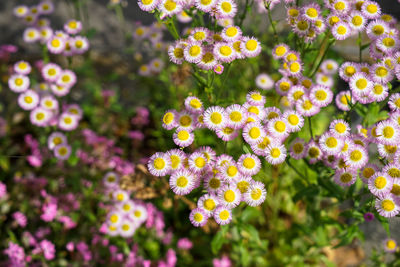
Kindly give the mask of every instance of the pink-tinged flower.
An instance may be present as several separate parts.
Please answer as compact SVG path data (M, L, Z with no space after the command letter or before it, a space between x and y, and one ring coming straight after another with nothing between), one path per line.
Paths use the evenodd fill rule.
M40 156L36 155L29 155L27 158L28 163L32 166L35 167L40 167L42 164L42 158Z
M220 43L215 44L213 49L213 53L217 59L221 62L226 63L232 62L236 57L236 53L231 43L219 42Z
M39 244L40 247L46 260L53 260L55 257L55 251L56 253L55 247L53 243L47 240L42 240Z
M57 214L57 204L53 203L47 203L42 206L42 214L40 217L42 220L48 222L53 221Z
M74 38L70 38L70 41L69 41L71 48L72 52L78 54L82 54L86 52L89 48L90 45L88 40L86 37L82 36L75 36Z
M192 210L189 216L189 218L192 224L196 227L200 227L204 226L207 222L208 221L208 217L206 213L203 209L197 208Z
M242 40L241 46L240 46L242 54L249 58L258 56L261 52L262 48L261 45L257 39L253 37L243 37Z
M213 217L216 222L221 225L225 225L230 223L232 220L232 210L223 205L219 205L215 210L213 214Z
M284 145L280 143L272 143L268 145L266 149L266 161L273 165L277 165L282 163L285 161L287 153L287 151Z
M194 135L192 131L179 128L178 128L174 134L173 135L173 140L176 145L180 147L185 147L189 146L193 143L194 139Z
M378 3L374 1L366 1L362 4L361 9L361 11L364 16L369 19L376 19L380 17L381 13L381 9Z
M25 110L31 110L35 108L39 103L39 96L35 91L31 90L28 90L19 95L18 99L18 103L21 108Z
M51 113L47 110L40 107L37 107L31 111L30 114L30 119L31 123L37 126L41 127L45 127L52 117Z
M396 252L398 246L395 240L391 238L386 238L388 239L385 239L383 243L384 245L384 250L387 252L392 253Z
M71 88L72 87L74 86L77 80L76 75L73 71L69 70L63 70L58 77L59 78L55 81L58 86Z
M7 192L7 188L5 184L1 182L0 183L0 199L4 198L6 196Z
M214 68L214 72L219 75L223 73L224 69L224 66L220 64L217 64Z
M354 100L351 96L350 91L343 91L338 94L337 95L335 99L336 104L339 109L344 111L348 111L350 110L350 106L349 103L355 104L353 103L355 102Z
M180 169L171 174L169 181L170 186L173 192L178 195L186 195L190 193L196 186L197 181L197 176L188 170L186 169Z
M167 154L158 152L153 155L150 158L147 165L148 167L149 172L153 175L158 176L163 176L167 174L170 170L171 166L171 163L169 158Z
M72 150L71 152L71 147L67 144L60 144L56 146L55 145L53 152L54 150L54 154L57 159L64 160L68 159L70 157Z
M8 256L9 260L10 266L17 267L22 267L26 265L25 260L25 253L23 248L17 244L14 243L9 241L8 248L4 250L4 254Z
M22 75L28 75L31 71L31 66L28 62L24 61L19 61L15 63L13 68L16 73Z
M204 12L210 12L216 5L218 1L216 0L207 1L195 0L195 4L196 8Z
M12 216L19 226L23 227L24 228L27 224L27 219L25 215L21 212L14 212Z
M39 14L46 14L44 15L51 14L53 12L54 8L54 6L52 2L50 1L43 1L41 2L40 2L38 6L37 6Z
M184 103L185 105L186 110L187 110L192 113L199 114L197 113L202 113L204 110L203 104L201 100L198 98L194 96L190 96L186 98Z
M29 77L23 75L17 74L15 74L11 76L8 81L9 88L14 92L19 93L26 91L29 87L30 86L30 82Z
M341 170L336 170L334 177L334 179L335 183L340 185L343 186L349 186L355 183L357 178L357 174L356 172L352 170L348 170L340 169Z
M382 144L387 145L397 145L397 143L400 137L400 128L396 122L392 120L389 119L384 121L379 122L376 128L377 141Z
M236 3L232 0L218 0L215 7L216 11L216 17L221 18L232 18L236 15L237 11L237 7Z
M138 0L138 2L137 2L140 9L144 10L142 11L150 12L154 10L160 2L159 0L152 0L148 1Z
M25 29L23 35L23 40L27 43L33 43L39 40L41 36L39 31L35 28L29 27Z
M77 117L77 116L69 114L70 113L62 113L59 118L58 123L58 127L62 130L66 131L70 131L74 130L78 127L79 121L79 120Z
M265 187L263 183L258 181L252 181L249 186L247 192L245 192L243 197L245 202L250 206L254 206L253 207L261 205L265 200L267 193L265 189Z
M365 218L363 219L367 222L371 222L370 221L374 220L375 217L373 213L369 212L365 213L363 217Z
M29 12L29 8L25 5L19 5L15 7L14 6L13 13L16 17L21 18L25 17Z
M223 256L219 259L217 258L213 259L213 267L231 267L232 265L231 261L228 256L225 255Z
M62 71L61 67L56 64L52 63L47 63L49 64L44 65L41 71L42 77L48 82L56 82Z
M79 21L73 19L71 20L70 20L64 24L64 30L69 34L70 34L74 35L79 33L82 29L82 23Z
M399 214L400 212L400 206L398 200L397 200L389 195L386 194L381 197L376 199L375 204L375 206L378 212L381 216L388 217L393 217Z
M387 195L392 189L393 183L393 179L388 175L382 172L376 172L368 181L368 187L372 194L378 197L383 197Z
M387 23L382 20L373 20L367 25L366 29L366 33L370 39L375 40L387 33L389 32L390 28L390 27Z
M64 38L57 36L53 36L53 37L49 39L47 43L47 47L50 52L54 54L60 54L65 50L66 46L66 41Z
M189 240L191 239L186 238L183 238L179 239L177 243L177 247L180 249L187 250L191 249L193 247L193 243Z
M74 251L75 246L73 242L68 242L66 246L66 249L71 252Z
M332 101L333 97L333 93L332 92L328 87L321 85L313 85L309 94L310 99L313 104L316 105L321 108L321 107L325 107L329 105Z

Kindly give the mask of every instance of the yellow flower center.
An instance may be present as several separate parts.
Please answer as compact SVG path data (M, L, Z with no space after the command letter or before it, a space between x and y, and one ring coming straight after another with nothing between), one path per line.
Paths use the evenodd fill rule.
M203 204L204 208L209 211L211 211L215 209L216 205L215 201L212 199L206 199Z
M174 118L174 114L170 112L167 112L163 117L163 123L167 124L165 125L171 124Z
M364 78L362 78L356 81L356 85L358 89L363 90L367 87L368 83L368 81Z
M216 178L212 178L211 180L210 178L209 185L212 189L218 189L220 186L221 182L220 180Z
M203 215L200 213L195 213L193 217L193 219L197 222L202 222L203 220Z
M385 138L392 138L395 132L393 128L394 127L389 126L385 126L382 132L382 133Z
M205 166L206 162L206 160L204 158L200 157L199 157L195 159L195 166L199 168L203 168Z
M246 49L250 51L253 51L257 49L258 45L257 41L252 39L250 40L248 40L245 45Z
M229 212L230 211L224 210L220 212L219 217L220 219L224 221L228 219L230 215Z
M229 37L233 37L237 35L238 33L238 31L236 27L229 27L226 31L226 35Z
M31 104L33 102L33 98L30 96L25 96L24 99L25 102L29 104Z
M195 46L190 47L189 52L190 56L196 57L196 56L200 55L201 51L201 48L197 45L193 45Z
M249 185L249 183L248 182L244 180L245 181L241 181L237 183L237 187L242 194L245 194L243 193L247 192Z
M255 127L251 128L249 132L249 136L253 139L257 139L261 134L261 132L259 128L258 127Z
M177 5L174 1L168 0L164 3L164 6L167 11L171 11L175 10Z
M393 211L395 207L395 203L392 200L386 199L382 201L381 205L382 209L388 212Z
M386 178L382 176L380 176L376 178L374 184L377 189L382 189L386 186L387 182Z
M184 130L182 130L178 132L177 136L179 140L184 141L188 140L190 136L188 131Z
M165 160L162 158L156 158L154 161L153 165L155 169L160 170L164 169L164 168L166 164Z
M221 5L222 10L226 13L227 13L231 12L232 8L232 7L231 3L227 2L223 2Z
M227 169L227 172L228 176L233 177L237 174L238 170L237 167L233 166L229 166Z
M284 122L280 121L276 121L274 127L276 131L281 133L285 131L286 129L286 124Z
M222 121L222 115L218 112L213 112L210 117L211 122L215 124L220 124Z
M367 167L362 171L363 176L367 179L368 179L374 175L375 174L375 170L373 168Z
M293 145L293 151L297 154L299 154L303 152L304 148L303 144L299 143L297 143Z
M262 194L262 190L258 188L257 188L253 190L252 189L250 196L251 194L251 198L254 200L259 200L261 198Z
M279 148L272 148L270 152L270 155L274 158L278 158L281 154L281 152Z
M256 163L254 159L249 157L250 158L245 158L243 162L243 166L248 169L253 169L255 167Z
M229 119L235 122L238 122L242 120L242 114L238 111L234 111L232 112L231 112L229 116L231 118Z
M323 90L319 90L315 93L315 97L320 101L322 101L326 99L327 97L327 93Z
M337 139L334 137L329 137L328 139L327 137L325 144L326 142L326 144L329 148L333 148L337 147L338 143Z
M340 178L341 182L346 183L350 182L352 179L352 175L348 173L345 173L341 175Z

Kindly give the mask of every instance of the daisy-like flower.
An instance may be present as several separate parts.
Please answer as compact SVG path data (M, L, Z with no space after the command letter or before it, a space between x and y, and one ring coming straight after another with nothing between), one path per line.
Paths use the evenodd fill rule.
M316 78L316 82L318 85L322 85L327 87L330 88L334 85L334 81L332 77L333 76L329 76L323 73L317 73Z
M232 185L225 185L218 190L217 194L219 203L224 206L228 208L233 208L240 204L241 198L241 194L239 190L236 186Z
M225 63L232 62L235 58L236 53L233 47L230 43L226 43L220 42L215 45L213 49L213 52L216 56L218 60Z
M367 20L362 14L361 12L355 11L349 15L348 23L349 22L350 27L354 30L359 32L362 31L365 27Z
M210 31L206 28L202 27L192 28L188 39L194 42L200 42L198 43L206 42L210 37Z
M77 117L79 121L81 119L83 115L83 111L82 110L78 104L71 104L66 107L65 112L66 112Z
M223 39L227 42L232 42L237 40L242 36L242 32L240 28L237 26L228 26L223 29L221 35Z
M219 170L219 171L221 175L224 179L225 180L229 182L240 177L241 175L241 173L240 173L236 163L234 162L232 162L228 164L225 164L217 169Z
M232 219L232 210L227 207L222 205L218 205L213 214L213 217L216 222L220 225L225 225L230 223Z
M67 144L60 144L53 148L55 157L60 160L65 160L69 158L71 154L71 147Z
M65 135L63 133L59 132L53 132L48 138L48 147L51 151L52 150L57 146L61 144L67 144L67 139Z
M206 157L208 165L209 164L213 164L213 163L216 159L216 153L211 147L207 146L204 146L197 149L196 152L200 152L201 153Z
M234 129L234 128L227 126L226 126L222 128L218 128L216 131L217 136L223 140L224 141L230 141L234 139L238 136L239 132L239 131Z
M349 186L355 183L357 178L357 173L354 171L350 170L346 170L340 169L342 170L336 170L334 177L334 181L339 185L344 186Z
M307 35L312 24L311 22L302 17L298 19L292 27L293 27L294 32L298 34L301 37L303 37Z
M338 63L334 60L330 59L326 59L328 60L324 60L321 64L321 67L320 67L323 73L327 75L333 75L337 73L339 67Z
M233 18L236 14L237 10L237 6L235 2L231 0L219 0L216 4L216 6L215 7L217 12L216 13L219 19L220 18Z
M233 104L233 105L227 107L226 110L227 121L227 125L235 129L240 129L243 127L247 120L247 113L246 109L242 107L243 106L237 104Z
M190 170L194 173L199 174L205 170L208 166L207 162L207 158L200 152L195 152L188 157L188 162Z
M381 13L381 11L380 7L378 3L373 1L366 1L362 4L361 8L361 11L364 16L369 19L376 19L380 17Z
M286 157L286 149L284 145L279 143L272 143L266 147L266 159L269 163L273 165L277 165L283 163Z
M216 6L217 2L217 0L195 0L194 2L197 9L198 9L204 12L209 12Z
M272 79L268 74L264 73L259 73L261 74L257 75L256 80L255 80L257 88L259 88L263 90L268 90L272 89L274 85L274 81Z
M50 120L52 116L49 111L41 107L37 107L31 111L30 114L30 119L31 123L37 126L42 127L46 126L47 124Z
M170 45L168 49L168 54L171 61L176 64L182 64L185 58L184 55L184 49L185 47L182 42L178 41L173 45Z
M60 86L60 85L55 84L51 84L50 88L51 90L56 96L61 97L65 96L70 92L71 88L71 87Z
M363 73L358 73L354 75L353 75L350 80L349 82L350 88L353 94L358 97L362 97L364 95L369 95L370 91L372 90L373 82L369 80L369 78Z
M375 204L375 206L379 214L384 217L393 217L399 214L400 212L400 206L397 200L392 197L388 195L385 195L380 198L376 199Z
M300 85L296 85L296 86L291 87L287 94L288 100L292 105L296 105L296 103L300 102L303 98L305 94L306 90L304 86Z
M267 131L274 137L281 139L281 140L285 138L289 135L289 128L287 125L288 123L285 118L281 117L283 118L275 118L269 121L268 122L267 127Z
M202 209L206 214L208 216L212 216L212 215L219 203L218 199L215 195L211 194L206 194L199 198L199 199L197 203L198 208Z
M192 144L194 140L194 135L190 130L182 129L178 128L174 134L173 135L173 139L175 144L181 147L186 147Z
M342 119L338 119L331 122L329 128L330 132L334 134L335 136L340 137L344 137L349 135L351 129L348 123Z
M31 67L29 63L25 61L19 61L14 64L14 70L17 74L24 75L28 75L31 71Z
M73 87L77 80L76 76L74 72L70 70L63 70L60 74L56 82L58 86L67 87Z
M138 0L138 2L137 2L140 9L144 10L142 11L150 12L154 10L156 8L160 1L158 0Z
M378 170L378 167L376 165L372 164L369 163L360 170L360 178L361 178L363 182L368 184L369 179L375 175Z
M33 43L39 40L40 40L40 32L35 28L29 27L25 29L23 33L23 40L28 43Z
M109 172L105 174L103 178L103 182L106 187L110 188L118 185L119 181L119 176L114 172ZM50 141L50 138L49 139Z
M306 154L307 150L306 149L305 142L304 140L300 138L297 138L291 143L289 155L293 158L298 160L304 158Z
M322 158L323 154L320 148L315 142L316 141L311 140L307 145L306 152L306 156L308 156L310 164L313 164L320 160Z
M204 116L204 122L207 128L214 130L225 127L227 122L226 113L224 109L224 108L217 106L213 106L208 108L207 108L203 114Z
M395 252L397 248L397 244L395 240L391 238L387 238L389 239L384 240L384 250L387 252L391 253Z
M342 149L344 145L344 144L343 140L339 137L335 136L335 134L331 132L326 132L320 137L319 141L319 145L322 151L323 151L329 155L338 155L339 153Z
M276 107L268 107L266 108L265 109L265 117L264 122L267 123L268 121L278 117L282 116L282 114L280 110Z
M178 117L179 115L177 111L175 110L167 110L164 114L162 121L163 123L162 125L164 129L170 130L178 126Z
M155 176L164 176L170 172L171 166L170 157L169 159L168 154L158 152L153 155L150 158L147 165L150 173Z
M123 219L123 215L121 211L116 209L112 210L107 214L106 224L111 225L117 227L121 224Z
M72 51L77 54L82 54L86 52L89 48L89 42L87 38L82 36L75 36L75 37L70 39L70 43Z
M275 88L277 93L282 96L286 96L293 85L291 81L291 80L286 77L284 77L275 83Z
M182 6L178 1L170 0L161 0L159 6L158 4L158 8L163 14L163 15L171 17L172 16L180 13L181 12L183 7Z
M18 74L14 74L9 78L8 82L9 88L14 92L19 93L24 92L28 89L30 85L30 81L28 77L23 75Z
M351 28L349 24L344 22L337 22L332 28L332 33L335 39L339 40L343 40L347 38L351 35Z
M246 99L249 104L251 105L260 106L264 106L266 102L266 98L258 91L252 91L246 95Z
M202 56L201 60L197 63L197 66L205 70L210 70L214 68L217 64L218 63L217 58L216 58L211 50L206 50Z
M189 218L192 224L196 227L200 227L204 226L207 222L209 217L204 209L200 208L195 208L197 209L193 209L190 213Z
M204 110L202 101L198 98L193 96L190 96L186 98L184 103L185 105L185 107L189 112L197 114L198 113L202 113L203 111Z
M215 73L219 75L223 73L224 69L224 66L220 64L218 64L213 68L215 69L213 69Z
M41 71L42 77L48 82L56 82L62 71L62 70L57 64L51 63L47 63L49 64L44 65Z
M57 110L58 108L58 102L55 97L54 97L51 95L45 95L47 96L43 96L40 100L40 106L48 110Z
M18 99L18 103L21 108L25 110L31 110L35 108L39 103L39 96L35 91L31 90L28 90L23 93L19 95Z
M304 97L301 100L296 102L296 109L300 114L304 116L309 117L316 115L320 111L320 107L314 104L313 103L308 97Z
M400 45L400 40L397 38L391 35L385 35L387 34L383 35L376 40L376 47L382 51L386 54L390 54L397 51L399 49Z
M129 219L125 218L124 218L122 222L117 228L117 230L119 235L125 238L131 238L134 234L137 228L138 228L138 224L134 223L135 222Z
M366 28L366 32L369 38L373 40L377 39L382 36L389 31L390 28L388 24L382 20L373 20L368 24Z
M349 102L350 102L354 103L354 99L351 96L350 91L343 91L336 95L335 101L338 108L344 111L349 111L350 109L350 107Z
M252 123L247 123L243 129L243 137L246 142L250 144L256 144L262 140L265 135L265 131L262 126L259 122L250 122Z
M38 10L40 14L51 14L53 11L54 10L54 6L52 2L50 1L42 1L38 6Z
M258 41L258 40L253 37L244 37L242 38L241 49L242 53L247 57L254 57L258 56L261 52L261 45Z
M358 72L357 66L354 63L350 62L344 62L339 69L339 75L344 81L349 82L351 77Z
M190 193L195 187L196 178L189 170L185 169L181 169L176 171L171 175L169 182L171 188L174 193L178 195L186 195Z
M320 14L320 9L319 5L315 3L312 3L307 5L302 8L304 16L304 18L312 22L316 21L319 18Z
M347 165L352 168L357 169L364 167L368 162L368 151L363 147L359 145L353 145L355 146L350 146L344 158L346 165Z
M64 51L66 46L66 42L65 39L62 38L57 36L53 36L53 37L49 39L47 43L47 47L51 53L56 54L60 54Z
M13 13L16 17L20 18L23 18L25 16L29 13L29 10L27 6L23 5L19 5L17 6L13 9Z
M259 121L265 118L265 110L263 106L251 105L251 104L247 102L243 104L243 107L247 110L248 116L248 122L257 121Z
M171 170L172 172L177 170L183 167L184 166L184 162L186 159L186 155L182 150L178 149L172 149L166 152L170 160L171 164Z
M79 21L73 19L68 21L64 24L64 30L69 34L70 34L74 35L79 33L82 29L82 23Z
M206 176L204 180L204 186L210 194L211 193L216 194L217 192L221 187L224 183L224 182L221 176L217 174L215 176L211 174L207 176Z
M191 16L189 16L189 14L183 10L183 11L180 12L177 16L178 21L182 23L188 23L192 21L193 20Z
M131 218L135 221L141 224L142 223L143 223L147 220L148 216L147 210L145 206L141 204L137 204L137 202L133 207L132 212L130 215Z
M287 73L291 76L300 77L302 72L303 67L300 61L295 61L288 63Z
M48 26L44 27L41 27L39 31L40 35L40 43L42 44L46 44L48 41L53 35L53 30Z
M333 98L333 94L331 90L327 87L322 85L313 85L309 94L310 99L313 103L319 107L325 107L331 103Z
M387 159L390 159L394 158L396 153L398 149L397 150L397 145L388 145L378 144L378 151L380 156Z
M395 178L400 178L400 170L397 164L396 163L392 163L387 165L381 170L386 173L391 177L396 180L398 180Z
M371 193L378 197L382 197L386 195L392 190L393 182L392 178L386 174L382 172L376 172L368 181L368 187Z
M384 120L386 121L382 121L377 125L376 129L377 139L380 143L388 145L397 145L397 143L400 137L400 129L396 123L397 122L395 122L391 120Z
M192 130L194 127L195 122L194 117L194 115L185 110L184 110L179 113L178 114L177 119L178 127L181 129Z
M66 131L70 131L74 130L78 127L79 121L77 117L68 113L62 113L59 118L58 123L58 127L62 130Z
M393 111L400 111L400 93L396 93L392 95L391 95L388 102L389 108Z
M275 59L279 59L284 58L290 49L289 46L283 43L276 45L272 50L272 55Z
M254 144L251 144L251 147L254 153L259 156L266 156L265 151L268 145L271 144L272 137L265 135L260 141Z
M253 207L261 205L265 200L267 192L266 192L264 184L260 182L256 181L255 181L250 184L249 188L245 194L244 195L244 200L249 206L253 206Z
M238 163L237 164L240 172L245 175L252 176L256 174L260 171L261 167L261 162L257 156L250 154L244 154L238 159Z
M198 63L201 59L204 52L204 49L201 44L196 42L191 42L193 43L189 43L184 49L184 57L186 60L187 61L191 63Z

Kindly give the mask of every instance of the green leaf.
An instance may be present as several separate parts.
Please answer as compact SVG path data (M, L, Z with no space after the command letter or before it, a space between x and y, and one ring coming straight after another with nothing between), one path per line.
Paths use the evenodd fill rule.
M319 191L319 187L317 185L313 184L313 185L307 187L302 190L301 190L295 194L294 198L293 196L293 201L296 202L303 198L304 197L308 197L318 195Z
M225 237L226 232L228 231L228 227L226 225L225 227L221 227L221 228L214 237L211 242L211 249L213 253L214 254L218 254L218 252L221 248L224 243L228 242L228 241Z

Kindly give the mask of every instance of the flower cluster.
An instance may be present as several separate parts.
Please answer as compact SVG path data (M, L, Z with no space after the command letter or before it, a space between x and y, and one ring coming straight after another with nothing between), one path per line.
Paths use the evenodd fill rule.
M57 98L67 95L76 82L76 76L74 72L67 69L63 69L56 64L52 63L45 64L41 69L41 75L44 80L32 89L29 75L32 69L30 64L25 61L20 61L15 63L13 68L14 74L10 76L8 83L10 90L19 94L18 99L18 103L21 108L30 112L30 119L31 123L39 127L55 126L63 131L71 131L77 128L79 122L82 117L82 111L77 104L71 104L61 107ZM70 157L71 149L67 142L65 135L60 132L55 132L48 137L49 149L53 150L56 157L63 160Z
M229 63L237 59L241 59L258 56L261 51L261 45L256 38L253 37L243 36L240 27L232 25L228 25L219 32L215 32L203 27L199 27L191 29L189 34L186 39L181 39L175 42L175 44L169 47L168 52L171 61L177 64L181 64L185 61L196 64L200 69L210 70L224 63Z
M15 7L14 12L15 16L24 20L28 26L23 33L23 40L28 43L40 42L41 44L45 44L50 53L57 54L62 54L65 56L71 56L77 54L83 54L89 49L89 42L87 38L78 34L82 31L82 22L72 19L64 24L63 30L53 30L50 25L50 21L48 19L39 17L42 15L47 15L52 13L54 9L53 3L50 1L42 1L39 5L29 6L30 7L22 5Z
M141 63L143 62L146 55L147 55L146 59L148 63L140 65L138 71L139 75L144 76L154 76L159 74L163 69L165 64L163 60L159 57L157 57L156 52L165 52L168 43L162 40L164 35L163 33L165 26L155 21L152 25L146 26L139 24L135 25L136 27L133 33L133 40L135 47L140 47L140 53L139 51L135 53L135 59Z
M150 159L148 165L149 171L154 175L159 176L170 175L170 187L177 195L186 195L203 184L207 191L198 201L198 207L191 212L190 219L195 226L203 226L212 215L219 224L229 223L232 219L231 210L243 201L252 206L260 205L265 200L266 192L263 184L252 179L261 169L261 162L258 157L250 153L241 155L237 161L227 154L223 154L217 157L216 152L209 147L201 147L189 155L178 149L173 149L165 153L156 153ZM274 107L268 108L264 107L266 100L258 91L252 91L247 96L247 101L244 105L234 104L226 108L215 106L204 109L202 101L195 97L188 97L185 101L185 109L179 112L172 110L168 110L163 117L163 127L169 130L176 128L173 138L175 144L182 148L190 146L194 140L194 130L202 128L207 128L215 132L219 138L226 142L235 139L241 130L244 139L251 147L256 155L265 157L270 164L280 164L286 159L286 150L283 143L290 133L299 131L305 122L300 114L293 110L288 110L282 114L280 110Z

